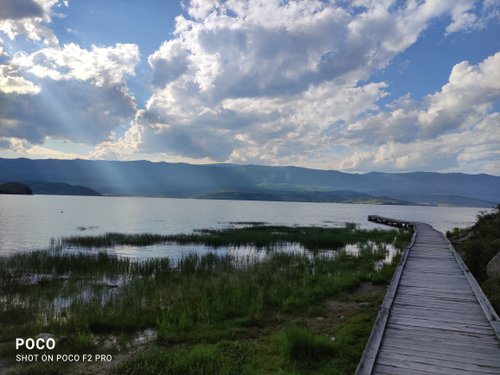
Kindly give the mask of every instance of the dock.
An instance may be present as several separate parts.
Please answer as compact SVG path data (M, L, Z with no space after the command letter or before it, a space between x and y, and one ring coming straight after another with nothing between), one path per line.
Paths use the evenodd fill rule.
M392 279L356 372L357 375L383 374L394 375L418 375L441 374L445 375L500 374L500 319L467 267L446 237L426 223L412 222L370 215L368 220L378 223L414 230L412 240L408 248L404 251Z

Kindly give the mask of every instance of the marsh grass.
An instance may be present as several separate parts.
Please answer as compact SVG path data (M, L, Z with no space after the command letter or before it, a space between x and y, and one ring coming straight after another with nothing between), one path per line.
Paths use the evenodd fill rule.
M301 245L306 249L314 251L339 248L348 243L359 242L364 242L370 239L379 242L391 242L394 238L394 232L383 230L360 230L351 225L345 228L307 227L297 227L262 225L253 225L248 227L236 228L229 228L217 230L211 229L202 229L190 234L181 234L165 235L145 233L141 234L108 233L94 236L75 236L62 238L59 243L62 246L69 246L89 248L108 248L116 246L146 246L158 244L174 243L179 245L200 244L214 248L226 246L253 246L259 248L272 248L284 243L296 243Z
M333 356L335 352L335 346L331 339L321 335L316 334L305 326L291 325L274 335L274 341L284 360L289 361L308 362L312 362L320 360L325 357Z
M327 233L333 229L317 228L258 227L246 232L231 232L231 236L221 235L220 243L226 244L243 233L245 237L239 239L241 244L258 243L268 246L270 237L273 241L296 241L315 249L334 243L333 238L364 243L358 257L339 250L335 257L322 256L321 252L312 257L299 254L275 252L261 262L238 259L228 255L221 256L214 253L204 255L188 254L175 263L166 258L156 258L139 261L119 257L103 251L71 253L61 251L59 247L49 250L14 254L0 259L1 306L2 326L0 330L0 356L12 359L15 352L13 343L16 337L29 337L45 332L53 334L59 344L55 351L73 352L97 350L108 336L124 338L133 336L136 332L151 328L155 330L158 346L178 348L166 356L145 354L134 361L151 369L150 373L135 371L133 363L122 373L138 374L169 373L203 374L208 373L236 373L226 359L234 354L234 343L252 322L260 321L263 316L300 313L330 297L348 293L365 281L386 280L392 268L376 271L374 264L386 256L382 246L375 249L365 243L369 240L383 241L400 246L410 239L407 232L365 231L350 230L339 236ZM297 335L297 351L294 357L305 359L309 356L307 347L321 346L325 342L303 332ZM222 233L209 231L198 235L212 237ZM293 333L284 334L291 343L294 339ZM260 233L266 241L251 237ZM231 349L219 345L224 341ZM317 235L320 239L305 239ZM158 366L166 370L155 372Z

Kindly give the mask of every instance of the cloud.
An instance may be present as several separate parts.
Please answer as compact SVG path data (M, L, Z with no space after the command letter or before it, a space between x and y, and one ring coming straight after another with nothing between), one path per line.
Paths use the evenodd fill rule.
M135 103L132 97L122 88L118 86L97 87L82 81L70 80L55 81L51 80L40 81L41 92L36 95L18 95L0 94L0 101L2 105L0 109L0 137L15 137L39 144L44 142L45 137L62 138L82 143L93 144L108 139L112 131L127 124L135 113Z
M61 48L47 48L28 54L21 52L14 55L10 64L39 78L49 78L55 80L75 80L88 81L98 86L103 86L123 84L127 76L134 75L135 68L140 59L139 48L134 44L123 44L119 43L111 47L101 47L93 46L89 49L84 49L73 43L65 45Z
M73 43L59 48L46 48L31 54L17 53L0 71L0 81L2 85L0 91L0 137L13 137L28 141L33 144L42 144L46 137L60 138L88 144L96 144L111 138L115 130L126 127L133 118L137 110L135 100L128 90L126 82L127 77L134 74L134 70L139 61L139 51L137 45L125 44L118 44L112 47L98 47L92 46L89 50L83 49Z
M389 0L343 2L309 1L240 1L196 0L184 3L185 13L177 17L174 32L147 60L151 69L151 94L145 106L139 110L126 84L140 60L139 46L128 44L84 48L74 43L61 46L49 27L55 8L64 4L56 0L37 0L38 8L29 9L30 0L8 2L10 15L0 20L0 135L4 147L32 149L49 137L96 145L89 157L128 159L137 156L159 159L300 165L362 171L373 169L397 170L434 169L450 170L479 165L494 171L497 111L500 88L500 53L476 64L465 61L455 64L446 85L418 102L407 95L382 106L382 101L390 92L390 83L373 80L374 74L388 67L398 55L415 43L437 19L444 24L444 35L481 29L499 13L494 1L438 0L398 2ZM11 39L22 37L46 45L35 52L20 52L10 56L3 50L1 38L4 34Z
M498 124L500 120L500 113L494 113L487 116L477 124L464 132L442 135L433 139L417 140L409 143L391 142L378 146L375 150L370 149L357 151L346 157L339 165L341 169L349 171L369 171L378 170L399 172L420 170L431 171L456 171L474 173L480 171L500 175L500 153L497 148L500 143L500 132L498 132Z
M500 51L476 65L463 61L454 66L447 82L439 92L429 95L421 102L414 102L408 95L388 105L389 111L382 111L347 125L343 133L345 145L355 145L362 150L349 154L340 165L343 170L401 170L408 171L417 169L452 170L468 170L474 172L474 168L486 168L491 173L499 174L500 168L494 166L494 161L500 161L500 153L497 148L500 143L499 121L500 115L494 108L498 108L500 96ZM370 146L377 146L374 151Z
M407 96L391 103L389 107L390 111L384 111L351 123L346 127L345 136L349 143L356 144L374 144L378 145L388 142L399 142L408 143L416 139L432 139L441 135L463 131L468 129L485 118L500 98L500 51L474 66L466 61L460 62L453 67L448 81L439 92L426 96L421 103L414 102Z
M40 91L40 87L28 80L18 75L15 69L7 65L0 65L0 94L38 94Z
M18 19L38 17L43 17L44 13L43 9L36 1L32 0L0 0L0 20L7 19Z
M54 46L58 46L58 39L49 27L53 13L51 8L68 4L64 1L56 0L0 0L0 40L2 31L11 41L20 36L24 37L32 41L45 43L45 45Z
M394 142L410 142L414 137L430 138L451 127L445 111L439 111L439 104L443 99L428 97L428 103L412 103L413 109L400 107L391 111L381 110L376 103L387 94L388 85L384 82L364 83L375 72L389 65L393 58L417 41L422 32L437 18L449 17L447 33L468 29L475 21L467 15L479 13L477 4L467 0L449 0L418 2L360 1L352 3L313 1L235 1L198 0L183 4L188 15L177 17L173 37L165 42L148 59L152 72L153 92L144 109L132 124L133 131L97 147L96 154L130 155L134 153L160 153L215 161L281 163L297 161L303 164L311 164L324 153L328 155L355 144ZM428 119L429 125L415 127L415 122L424 121L425 114L432 115L431 107L442 115L440 121ZM473 116L473 111L462 116ZM484 113L479 107L477 113Z

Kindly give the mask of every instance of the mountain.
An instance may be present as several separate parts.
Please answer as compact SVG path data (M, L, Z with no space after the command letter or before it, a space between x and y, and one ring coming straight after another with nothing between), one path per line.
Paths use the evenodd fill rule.
M26 185L22 183L18 182L8 182L6 183L0 184L0 194L14 194L27 195L31 195L33 194L31 189Z
M31 188L33 194L58 195L71 195L94 196L100 196L101 194L94 190L90 188L83 186L79 186L71 185L66 183L58 182L32 181L22 181Z
M0 158L0 181L30 181L61 182L72 185L86 186L105 195L126 195L231 199L244 199L363 202L387 203L410 202L421 204L493 207L500 201L500 177L484 174L471 175L459 173L444 174L431 172L350 174L332 170L319 170L296 167L280 167L227 164L194 165L183 163L155 163L147 161L126 161L58 160L4 159Z

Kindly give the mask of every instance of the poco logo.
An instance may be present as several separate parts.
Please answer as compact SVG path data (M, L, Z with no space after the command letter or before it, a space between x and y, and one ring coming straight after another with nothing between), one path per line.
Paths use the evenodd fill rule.
M37 339L29 338L25 339L21 338L16 338L16 350L19 350L20 348L24 348L28 350L35 350L33 349L42 350L47 349L52 351L55 347L55 340L52 338L35 338Z

